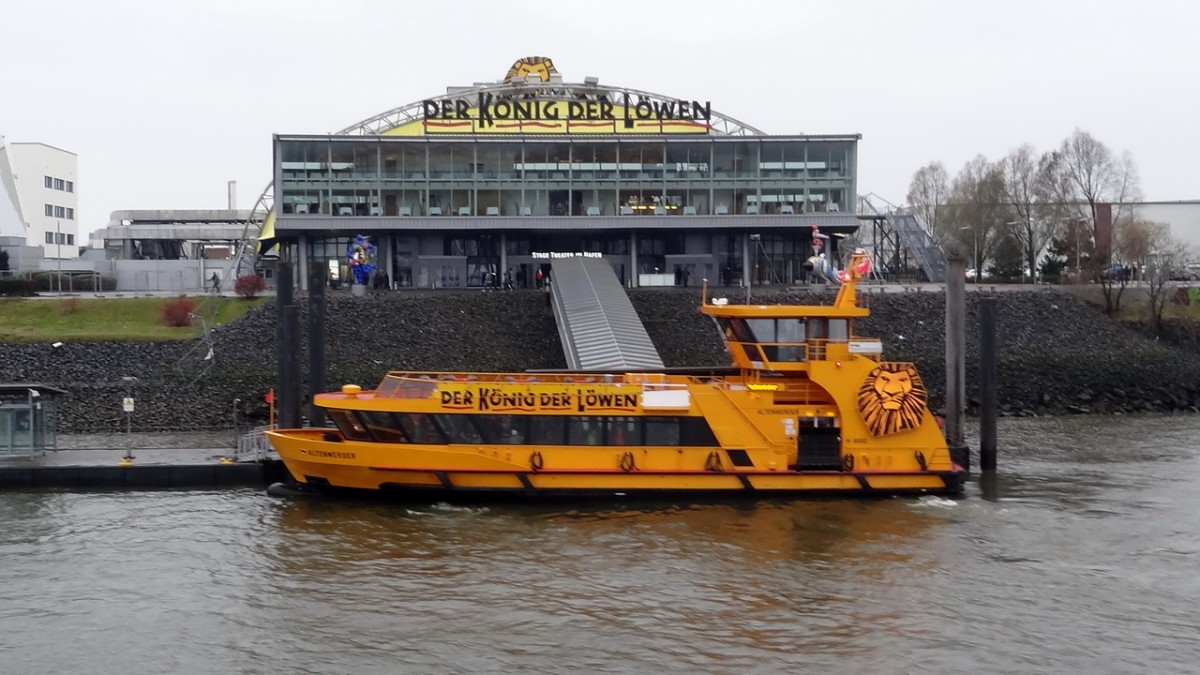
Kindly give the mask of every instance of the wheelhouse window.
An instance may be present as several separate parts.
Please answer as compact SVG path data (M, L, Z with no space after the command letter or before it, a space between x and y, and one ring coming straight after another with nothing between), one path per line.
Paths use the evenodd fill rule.
M404 434L397 420L394 419L390 413L371 411L359 411L359 416L376 441L392 443L407 443L407 438Z
M429 415L418 413L393 413L392 416L402 429L404 433L412 443L431 444L443 444L447 441Z
M359 420L353 412L348 410L342 410L332 409L327 411L331 419L345 438L356 441L370 441L375 440L363 422Z

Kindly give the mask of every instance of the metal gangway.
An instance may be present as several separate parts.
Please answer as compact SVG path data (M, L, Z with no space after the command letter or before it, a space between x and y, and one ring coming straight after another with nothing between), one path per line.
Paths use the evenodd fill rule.
M872 195L861 195L859 199L859 218L872 221L874 226L870 239L875 240L873 255L876 264L889 265L893 270L915 264L921 271L929 282L941 283L946 281L947 265L944 252L929 230L913 212L890 204L882 208L874 202L884 200Z
M605 259L582 257L558 258L553 263L550 288L554 313L568 368L572 370L647 370L662 369L664 364L612 268Z

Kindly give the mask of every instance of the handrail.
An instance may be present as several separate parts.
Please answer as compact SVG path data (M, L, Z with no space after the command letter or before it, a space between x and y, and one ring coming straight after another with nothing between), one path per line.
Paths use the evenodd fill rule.
M257 427L238 438L238 444L234 459L239 462L260 462L277 458L273 448L265 432L276 428L275 425L265 425Z

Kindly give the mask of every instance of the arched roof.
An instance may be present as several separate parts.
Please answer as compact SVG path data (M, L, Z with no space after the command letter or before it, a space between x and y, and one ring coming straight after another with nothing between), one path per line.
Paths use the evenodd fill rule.
M491 95L497 100L519 99L533 94L539 99L567 101L580 100L599 101L644 100L666 102L676 102L678 98L634 89L603 85L598 83L524 82L519 80L507 83L479 84L469 87L453 87L446 94L433 98L416 101L357 122L339 131L336 135L381 135L398 128L422 121L425 101L437 102L461 100L473 102L481 95ZM720 135L765 135L763 131L713 110L709 133Z

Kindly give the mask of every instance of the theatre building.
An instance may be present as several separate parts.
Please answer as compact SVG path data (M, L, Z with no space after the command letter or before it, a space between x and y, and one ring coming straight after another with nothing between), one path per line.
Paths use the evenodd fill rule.
M490 271L501 277L510 270L517 286L532 286L538 267L547 273L557 257L581 255L604 258L625 286L700 284L700 279L731 286L804 283L815 230L828 237L824 252L831 254L858 230L855 208L858 134L771 135L717 112L701 93L671 96L600 84L596 77L566 84L549 58L519 59L500 82L463 87L383 113L333 135L277 134L274 138L273 208L260 236L296 261L302 288L313 265L328 268L331 283L345 282L348 246L356 235L366 235L377 248L376 266L391 287L448 288L481 286Z

